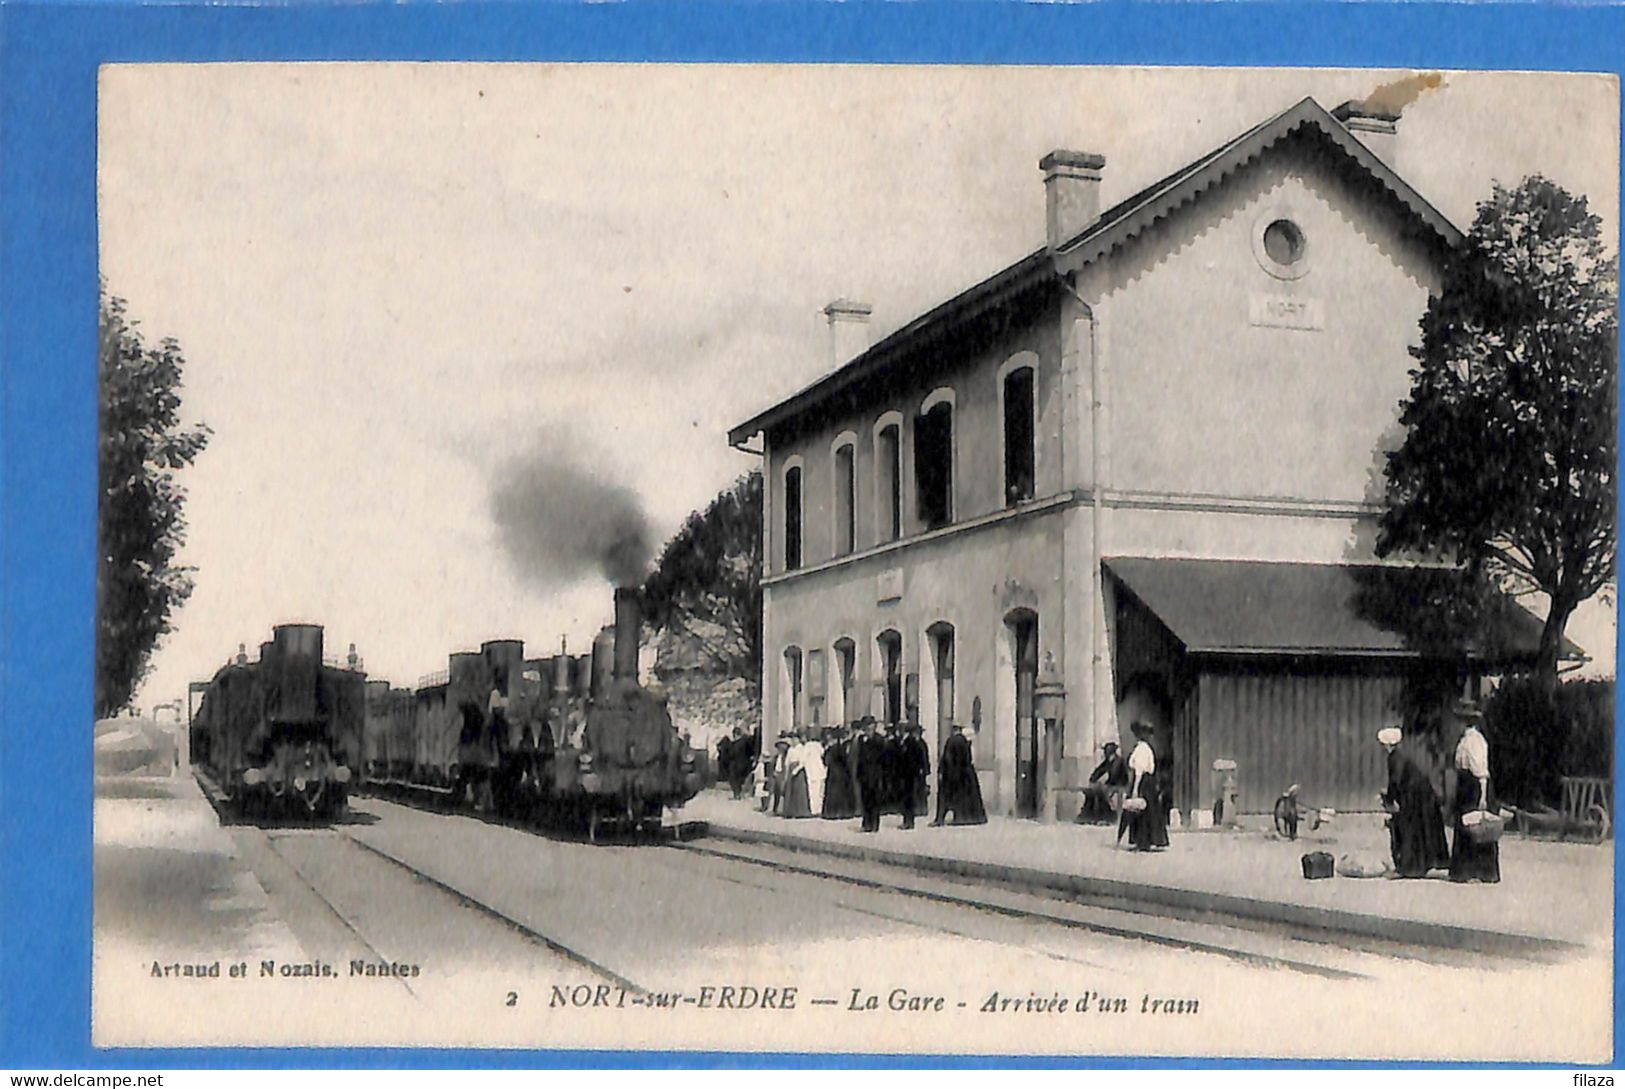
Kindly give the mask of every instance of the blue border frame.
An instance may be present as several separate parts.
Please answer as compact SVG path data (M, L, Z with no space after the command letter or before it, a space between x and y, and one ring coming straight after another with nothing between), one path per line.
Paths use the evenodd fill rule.
M1130 3L1114 0L1093 4L794 2L469 3L450 5L137 6L121 2L6 3L0 0L0 528L0 800L0 921L0 1067L587 1067L1179 1067L1301 1067L1301 1062L880 1056L358 1049L94 1050L89 1043L90 895L92 785L90 732L95 540L95 348L96 326L95 119L97 66L105 62L267 60L586 60L1209 65L1478 68L1620 72L1625 63L1625 7L1414 3ZM1616 1061L1619 1035L1620 950L1616 947ZM1328 1067L1393 1065L1341 1062Z

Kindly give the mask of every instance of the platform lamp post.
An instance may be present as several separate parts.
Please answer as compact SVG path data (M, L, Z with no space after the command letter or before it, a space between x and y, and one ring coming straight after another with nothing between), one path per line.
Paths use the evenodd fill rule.
M1066 689L1056 669L1053 655L1046 651L1034 689L1034 714L1044 725L1040 762L1044 772L1043 787L1046 796L1041 810L1046 820L1056 820L1060 817L1056 810L1059 796L1057 788L1064 745L1063 738L1066 698Z

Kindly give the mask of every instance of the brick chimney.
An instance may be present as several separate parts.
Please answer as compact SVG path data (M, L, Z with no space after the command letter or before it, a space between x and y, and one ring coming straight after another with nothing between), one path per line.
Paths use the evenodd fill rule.
M1043 173L1046 193L1046 237L1049 248L1053 250L1075 237L1098 219L1101 210L1099 189L1105 158L1100 154L1057 149L1044 156L1038 164Z
M1368 100L1350 100L1331 110L1333 117L1337 120L1369 150L1386 164L1393 165L1397 139L1397 124L1400 118L1399 111L1387 106L1375 104Z
M832 370L841 366L855 358L870 347L870 323L872 308L869 304L843 299L832 300L823 310L829 329L830 358L829 363Z

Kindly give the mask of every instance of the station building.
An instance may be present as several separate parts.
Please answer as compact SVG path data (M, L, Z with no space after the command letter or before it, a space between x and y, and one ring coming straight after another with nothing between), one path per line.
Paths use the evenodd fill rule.
M1176 804L1186 820L1214 803L1213 762L1235 760L1243 811L1266 811L1290 783L1317 805L1370 810L1386 779L1375 731L1398 720L1401 683L1419 673L1457 676L1488 664L1475 646L1421 646L1370 601L1405 602L1427 570L1377 562L1373 552L1385 450L1396 446L1418 320L1461 233L1383 161L1399 118L1352 102L1330 112L1307 98L1110 208L1100 209L1101 155L1057 150L1040 160L1048 220L1045 246L921 315L812 384L731 430L730 443L763 455L763 734L874 717L921 722L936 753L953 724L976 724L975 760L989 812L1068 820L1106 740L1129 742L1130 720L1151 721L1160 760L1173 761ZM1495 644L1534 649L1535 618L1512 609ZM826 311L833 323L867 319L867 307L839 302Z

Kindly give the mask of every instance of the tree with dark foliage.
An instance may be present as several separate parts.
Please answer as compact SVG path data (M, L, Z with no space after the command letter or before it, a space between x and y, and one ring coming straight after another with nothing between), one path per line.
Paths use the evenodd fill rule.
M184 492L174 476L203 450L211 431L203 424L182 429L179 418L183 357L177 341L166 337L156 348L146 345L127 314L124 301L102 294L99 329L99 506L96 663L94 698L96 716L107 717L127 707L160 637L169 632L171 615L192 592L192 569L174 563L185 537Z
M1609 584L1614 575L1617 333L1617 259L1605 255L1598 220L1579 199L1538 175L1511 190L1497 185L1492 199L1482 203L1463 247L1448 261L1441 290L1423 315L1410 396L1400 406L1405 442L1386 458L1386 510L1380 521L1378 555L1406 551L1450 559L1515 592L1539 591L1549 602L1535 669L1542 691L1554 693L1565 626L1576 607Z
M666 546L642 589L645 618L660 628L683 631L697 638L708 656L730 675L760 683L761 643L761 585L762 476L753 470L715 498L704 511L694 513Z

